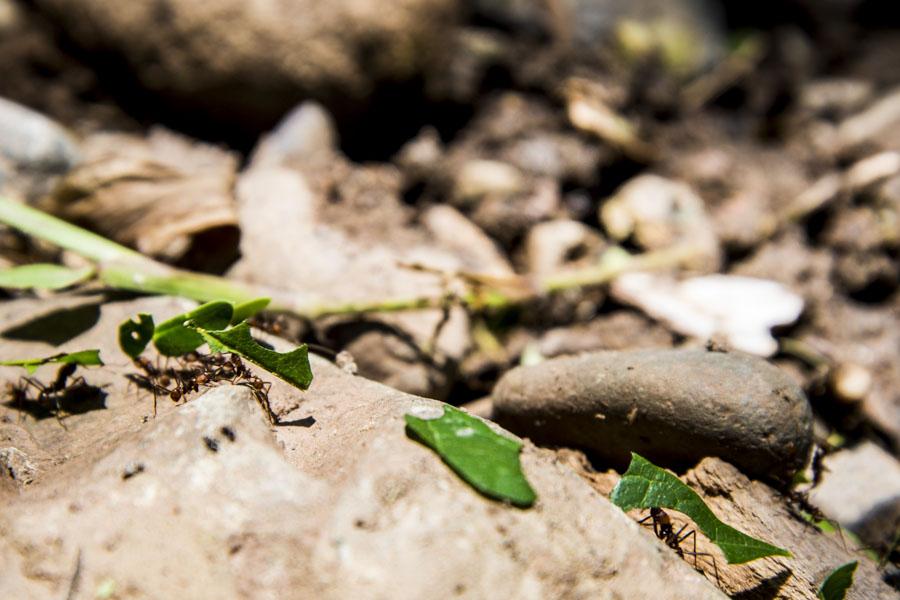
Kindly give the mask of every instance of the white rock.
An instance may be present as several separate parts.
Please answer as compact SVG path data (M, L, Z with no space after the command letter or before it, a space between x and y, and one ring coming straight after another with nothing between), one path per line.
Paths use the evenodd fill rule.
M613 297L642 309L648 315L664 322L677 332L702 339L708 339L717 334L724 336L735 349L762 356L770 356L776 352L778 345L770 331L771 327L793 323L803 311L803 299L775 281L730 275L710 275L678 281L670 277L643 273L631 273L619 277L612 286Z

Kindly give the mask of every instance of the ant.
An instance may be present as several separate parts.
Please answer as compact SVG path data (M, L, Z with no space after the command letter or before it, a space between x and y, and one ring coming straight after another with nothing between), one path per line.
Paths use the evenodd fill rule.
M190 352L179 359L180 369L170 368L162 369L145 358L139 357L134 360L135 364L143 373L129 375L129 379L142 387L154 391L154 418L157 414L157 399L159 394L168 395L174 403L203 388L210 387L220 382L226 381L233 385L242 385L251 389L255 399L262 409L271 425L276 424L276 419L269 403L268 395L272 384L262 380L245 365L238 355L232 354L228 358L223 354L206 354Z
M32 377L24 377L16 384L9 386L8 392L14 402L21 407L24 402L30 399L28 393L28 386L34 387L38 392L36 402L46 408L52 403L51 410L62 427L67 429L62 420L63 411L62 401L73 389L87 386L86 382L82 376L73 377L78 365L77 363L64 363L58 370L55 379L47 385Z
M176 403L182 395L179 389L168 389L172 382L172 376L171 369L161 369L158 365L154 365L149 359L142 357L136 357L133 362L144 374L131 374L127 375L128 379L137 385L153 392L153 416L157 417L157 403L159 394L163 394L167 395Z
M639 520L638 523L642 525L652 518L652 528L657 538L664 541L668 547L672 548L682 559L687 555L694 556L694 568L699 571L697 560L697 556L708 556L712 561L717 585L720 585L716 559L711 553L697 552L697 537L694 529L682 534L688 526L687 522L676 533L670 516L662 508L652 507L649 515ZM693 535L693 551L688 551L681 548L681 543Z

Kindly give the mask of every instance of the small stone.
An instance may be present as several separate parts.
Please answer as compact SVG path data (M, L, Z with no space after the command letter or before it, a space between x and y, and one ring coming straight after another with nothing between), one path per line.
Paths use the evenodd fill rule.
M890 542L900 518L900 462L872 442L865 442L854 448L836 452L824 458L824 474L821 483L810 491L810 500L827 516L857 533L866 543L878 546Z
M873 378L870 370L856 363L844 363L835 367L829 374L829 387L834 397L842 402L851 403L858 403L865 399L872 387Z
M463 165L456 178L454 192L455 199L461 204L469 204L489 195L511 196L522 192L525 187L525 181L519 170L504 162L489 160L473 160Z
M328 155L336 150L337 144L337 135L332 117L324 107L313 101L306 101L291 111L279 122L275 129L264 137L254 151L251 161L255 166L266 165L279 165L291 162L302 162Z
M697 269L715 270L719 262L719 243L714 233L713 224L706 212L703 200L686 184L655 175L642 175L632 179L618 189L614 196L606 200L600 208L599 218L605 229L613 239L619 241L631 238L641 247L648 250L660 250L679 243L688 244L698 249Z
M494 389L494 419L507 429L540 443L587 449L616 466L626 465L633 450L660 464L675 468L691 465L706 456L717 456L738 466L749 476L784 482L805 463L812 441L812 412L806 397L788 375L761 359L737 353L708 352L693 350L643 350L622 352L598 352L571 358L552 359L531 368L518 367L505 375Z
M79 161L79 152L76 142L63 128L48 118L22 105L0 98L0 153L12 161L16 167L23 169L56 173L66 172Z
M5 448L0 448L0 476L6 475L19 484L27 485L33 481L37 470L27 455L16 447L7 447Z
M556 274L565 267L570 267L581 258L594 263L603 244L602 240L595 230L582 223L570 220L555 220L537 224L530 229L525 244L528 269L531 274L540 277Z

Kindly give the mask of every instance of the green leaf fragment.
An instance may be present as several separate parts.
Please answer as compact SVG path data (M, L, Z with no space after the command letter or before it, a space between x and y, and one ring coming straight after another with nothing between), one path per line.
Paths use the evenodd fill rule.
M271 298L260 298L241 303L235 303L233 306L233 313L230 324L235 325L254 316L268 306L271 301Z
M628 469L612 492L611 501L625 511L637 508L666 508L678 511L688 516L707 537L721 549L729 563L738 564L772 555L791 556L790 552L747 535L720 521L707 506L696 492L682 482L673 474L653 464L636 453L632 453L632 459Z
M274 374L285 381L303 390L307 389L312 381L312 373L308 358L308 350L305 344L300 346L289 352L282 353L263 347L252 337L249 324L245 323L227 329L209 330L199 326L194 321L195 330L206 341L214 352L230 352L236 354Z
M70 353L60 353L49 357L0 361L0 365L7 366L16 366L25 368L29 374L33 373L41 366L45 364L56 363L74 363L83 366L101 366L104 364L100 357L99 349L91 349Z
M830 573L822 583L818 590L817 596L822 600L843 600L847 592L852 585L855 571L858 565L858 561L852 561L836 568Z
M90 278L95 272L94 267L71 268L60 265L47 263L37 263L0 270L0 288L25 289L40 289L55 290L68 287Z
M423 419L411 414L404 415L408 434L430 447L463 479L483 495L521 507L530 507L536 501L536 494L522 472L519 456L522 443L495 432L481 420L453 407L445 405L443 415L436 419Z
M229 301L213 301L202 305L191 311L176 316L164 321L157 326L153 335L153 342L159 352L165 356L178 356L191 352L203 344L205 340L195 328L199 328L215 330L223 329L229 325L233 317L234 307ZM193 326L186 326L187 322Z
M151 315L145 313L141 313L136 316L136 319L129 319L121 323L118 330L119 345L123 352L133 359L138 357L143 351L152 339L155 329L154 322Z

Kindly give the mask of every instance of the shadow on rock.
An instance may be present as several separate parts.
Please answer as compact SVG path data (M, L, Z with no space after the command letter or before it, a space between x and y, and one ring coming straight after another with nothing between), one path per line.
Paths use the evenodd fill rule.
M60 345L84 333L96 325L100 317L100 303L92 303L69 308L57 309L21 324L16 325L0 333L0 337L7 339L21 341L41 341L56 346Z
M99 387L87 384L79 384L67 388L59 397L59 406L62 410L62 414L57 414L57 407L54 396L47 398L22 398L5 401L3 405L11 409L28 414L39 420L54 417L81 414L96 410L106 409L106 401L107 393Z

